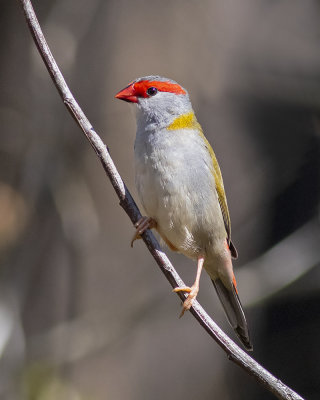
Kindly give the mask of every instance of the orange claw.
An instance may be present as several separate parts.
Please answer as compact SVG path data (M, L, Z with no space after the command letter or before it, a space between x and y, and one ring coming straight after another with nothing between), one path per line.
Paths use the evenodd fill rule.
M131 247L133 247L134 240L141 239L141 235L148 229L152 229L152 228L156 227L156 222L150 217L148 217L144 216L140 218L135 225L136 229L131 241Z
M191 288L189 287L179 287L172 290L175 292L179 292L181 291L189 293L189 294L183 304L182 310L179 316L180 319L184 314L185 312L191 308L193 302L196 298L197 295L199 291L199 285L196 284L196 281L195 283Z
M183 304L182 310L180 315L179 318L180 318L184 315L185 311L189 310L191 307L199 291L199 285L200 277L204 261L204 257L200 256L198 259L197 273L196 278L194 284L190 287L178 287L172 290L175 292L178 292L183 291L189 293L189 294Z

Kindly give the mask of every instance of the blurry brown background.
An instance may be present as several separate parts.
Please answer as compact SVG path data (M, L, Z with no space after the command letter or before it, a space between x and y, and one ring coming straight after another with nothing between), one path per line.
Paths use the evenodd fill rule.
M278 0L131 1L127 0L38 0L33 3L48 42L74 95L110 150L115 163L134 196L133 167L134 118L129 106L114 99L114 94L134 78L150 74L159 74L176 80L189 90L197 116L217 154L223 173L233 225L233 238L240 255L235 265L241 297L246 308L254 343L254 358L307 399L318 399L320 391L320 284L320 238L319 215L320 181L320 80L320 5L318 1ZM0 398L6 400L99 399L270 399L274 398L231 362L189 314L179 320L180 302L140 241L131 249L129 244L134 229L122 210L97 158L62 103L36 50L17 1L2 1L0 14L1 48L0 81L0 117L1 125L0 160ZM199 300L209 313L234 339L208 277L203 274ZM185 282L194 280L195 265L184 257L167 252Z

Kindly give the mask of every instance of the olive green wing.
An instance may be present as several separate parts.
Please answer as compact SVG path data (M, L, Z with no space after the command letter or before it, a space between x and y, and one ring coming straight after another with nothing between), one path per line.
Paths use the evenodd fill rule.
M214 152L210 144L206 138L204 134L201 126L198 122L194 114L195 113L190 113L190 122L188 126L194 129L199 132L200 136L203 138L205 146L209 153L211 157L213 165L213 173L215 180L218 199L222 214L227 234L227 240L230 250L231 254L234 259L238 257L237 251L231 240L231 224L229 212L226 197L221 173L219 165Z
M213 163L213 172L215 180L217 193L218 195L218 199L222 214L227 234L227 240L230 250L231 254L233 258L237 258L238 254L236 249L231 240L231 224L229 212L223 182L221 171L217 160L214 152L210 144L202 133L203 137L205 141L205 145L209 152Z

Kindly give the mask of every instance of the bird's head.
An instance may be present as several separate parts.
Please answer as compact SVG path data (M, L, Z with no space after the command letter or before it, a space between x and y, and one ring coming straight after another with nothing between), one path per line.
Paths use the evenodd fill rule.
M157 76L147 76L135 80L122 90L116 94L116 98L132 103L136 104L138 109L138 122L153 123L162 126L167 126L176 118L184 114L190 113L192 108L187 91L176 82L170 79Z

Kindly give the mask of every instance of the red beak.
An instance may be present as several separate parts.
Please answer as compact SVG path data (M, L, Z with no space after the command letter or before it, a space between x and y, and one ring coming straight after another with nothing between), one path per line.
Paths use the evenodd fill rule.
M134 88L134 84L131 84L119 92L115 95L115 98L123 100L129 102L134 103L138 103L138 99L137 94Z

